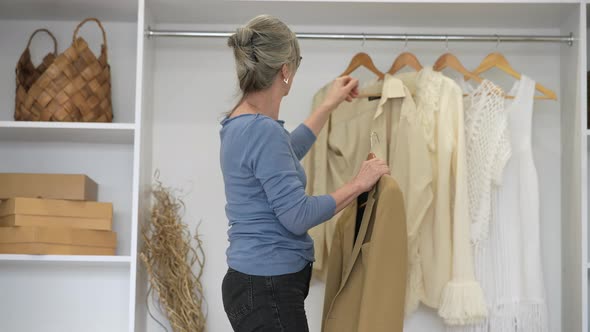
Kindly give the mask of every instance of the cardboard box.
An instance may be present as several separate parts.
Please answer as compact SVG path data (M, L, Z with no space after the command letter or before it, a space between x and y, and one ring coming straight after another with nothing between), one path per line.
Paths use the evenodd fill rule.
M91 201L97 201L98 191L98 185L86 175L78 174L38 174L16 173L0 173L0 200L16 197L24 197L54 199Z
M116 233L108 231L85 230L79 229L62 228L40 227L2 227L0 230L0 253L5 254L33 254L80 255L114 255L116 251Z
M113 214L113 207L111 203L76 201L46 199L30 198L23 198L19 197L10 199L0 202L0 217L12 215L32 215L41 216L64 217L92 218L101 219L107 219L112 220Z
M48 216L30 215L23 215L19 214L17 215L9 215L0 217L0 227L11 227L15 226L24 227L28 226L49 227L74 228L82 229L101 230L105 230L109 231L112 230L112 219L87 218L77 217Z

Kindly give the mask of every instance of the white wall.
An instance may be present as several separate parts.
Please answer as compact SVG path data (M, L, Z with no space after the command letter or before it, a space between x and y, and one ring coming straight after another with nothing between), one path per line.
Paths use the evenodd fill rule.
M209 308L208 331L232 331L223 309L221 298L221 282L226 270L225 253L227 246L227 222L224 212L225 201L222 178L219 166L219 122L223 114L233 106L236 88L232 54L224 39L169 39L156 40L154 100L153 167L161 170L161 178L165 183L185 190L187 209L185 221L193 228L201 221L200 233L204 242L207 259L203 281ZM535 104L533 146L540 182L544 273L550 310L551 332L560 331L561 313L560 158L560 115L558 102L544 101ZM281 117L287 121L287 126L293 128L309 114L312 95L322 86L341 73L354 53L361 50L361 42L301 41L303 62L294 82L293 89L282 105ZM505 54L514 67L559 93L559 45L521 44L501 44L499 50ZM484 56L495 49L495 43L474 43L464 44L450 43L450 50L459 56L467 68L474 68ZM403 48L403 43L367 42L362 50L370 54L379 68L386 72L395 57ZM323 300L323 284L314 281L306 305L311 331L319 332ZM431 311L423 309L407 321L406 332L443 331L440 321ZM409 50L414 52L424 65L432 64L445 49L444 43L409 43ZM557 34L554 30L540 31L454 30L445 29L445 33L509 33ZM294 28L299 31L323 31L327 29L307 26ZM512 81L497 73L491 73L490 78L498 77L507 86ZM149 331L162 331L155 323L149 322ZM224 27L192 27L198 29L224 30ZM415 28L417 32L441 32L431 29ZM346 31L345 27L330 27L337 31ZM373 31L370 26L361 30L367 33Z

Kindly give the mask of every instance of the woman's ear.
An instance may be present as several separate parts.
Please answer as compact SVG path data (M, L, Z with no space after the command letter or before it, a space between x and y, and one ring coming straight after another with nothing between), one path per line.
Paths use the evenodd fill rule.
M290 79L291 73L291 71L288 64L283 64L281 68L282 78L283 80L287 80Z

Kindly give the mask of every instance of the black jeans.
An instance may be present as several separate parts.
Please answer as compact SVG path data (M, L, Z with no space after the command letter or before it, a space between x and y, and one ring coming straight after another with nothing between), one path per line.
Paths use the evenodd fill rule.
M241 273L230 268L224 278L222 285L223 306L235 332L251 332L255 331L266 332L309 332L304 305L304 301L308 294L311 276L312 267L310 262L303 270L295 273L276 276L255 276Z

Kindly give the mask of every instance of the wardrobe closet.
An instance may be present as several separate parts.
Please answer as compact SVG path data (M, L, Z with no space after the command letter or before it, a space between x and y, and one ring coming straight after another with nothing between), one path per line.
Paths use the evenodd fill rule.
M206 260L203 282L208 311L207 331L219 332L232 331L221 302L221 282L226 269L227 228L223 182L219 165L219 132L222 115L234 106L237 89L232 53L225 38L181 38L148 36L147 30L231 31L259 13L277 15L299 33L499 35L573 36L573 44L553 42L440 41L300 40L303 61L280 112L289 130L294 128L309 115L313 94L345 69L353 55L360 51L370 54L378 68L385 72L399 53L408 50L415 54L423 65L432 65L441 54L452 51L469 70L475 68L486 55L497 50L506 56L514 68L556 92L558 101L535 101L532 143L540 184L542 258L551 332L588 331L590 267L588 241L588 162L590 132L586 127L587 16L590 0L534 1L386 1L244 1L226 2L169 0L0 0L0 172L86 173L100 184L99 200L115 202L114 229L118 234L117 256L50 256L0 255L0 331L21 332L152 332L164 330L148 315L147 285L145 271L138 260L142 221L149 216L149 187L156 169L165 184L181 189L186 206L185 221L193 231L197 226L204 244ZM101 19L107 32L112 81L114 122L105 124L14 122L14 67L32 31L44 27L55 33L61 50L69 46L74 26L87 16ZM442 321L433 310L422 308L405 322L405 332L444 331ZM311 332L320 332L324 285L314 279L306 305ZM38 63L52 46L49 39L37 37L32 44L33 63ZM80 31L95 52L99 51L102 36L90 23ZM505 88L515 81L496 70L484 75ZM369 72L358 71L353 74L363 82L373 78Z

